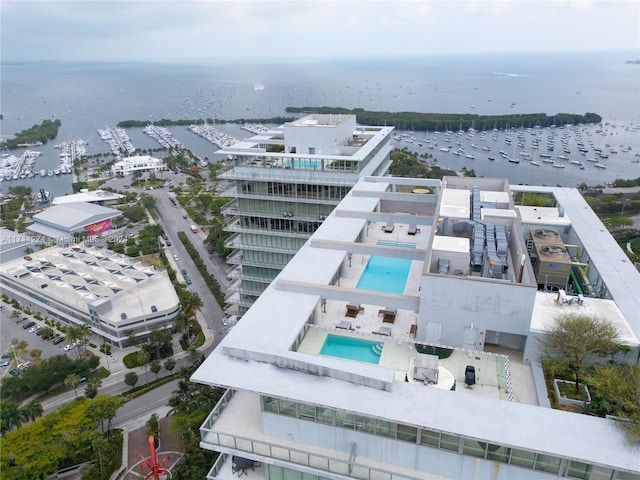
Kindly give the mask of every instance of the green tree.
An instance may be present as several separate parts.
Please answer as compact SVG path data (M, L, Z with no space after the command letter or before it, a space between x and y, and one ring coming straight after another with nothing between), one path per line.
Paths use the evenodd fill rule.
M176 361L172 358L168 358L164 363L164 367L167 371L171 372L175 367L176 365Z
M541 342L543 354L545 358L561 362L567 365L574 375L576 395L579 395L581 376L587 358L593 356L604 356L612 354L620 349L620 345L616 343L617 333L615 326L608 320L582 315L570 313L556 317L553 325L547 331Z
M156 379L158 378L158 374L160 371L162 367L161 362L157 360L153 360L150 365L150 369L155 375Z
M24 407L20 410L23 414L23 418L32 422L43 415L44 410L41 404L35 401L31 401Z
M22 425L23 417L20 412L18 405L8 400L0 400L0 414L1 412L0 430L3 434L15 428L18 428Z
M69 344L73 344L76 350L77 357L79 357L79 353L78 344L82 338L82 334L78 326L68 326L65 333L65 338Z
M592 397L592 404L600 413L618 416L626 420L620 423L627 433L629 441L640 444L640 365L624 365L612 364L604 365L596 364L586 377Z
M76 398L77 396L77 388L80 383L80 378L77 374L73 373L70 373L64 380L64 385L73 388Z
M85 389L85 396L90 399L94 399L97 396L99 388L103 385L99 378L90 378Z
M148 377L147 364L149 363L150 359L150 355L144 350L140 350L137 354L137 360L139 364L144 365L146 377L146 382L148 383L149 382Z
M101 477L103 474L104 452L109 442L105 435L101 432L96 430L92 430L89 435L89 439L93 450L97 452L99 459L100 471Z
M134 387L137 382L138 382L139 378L137 373L135 372L129 372L125 374L125 375L124 381L127 386Z

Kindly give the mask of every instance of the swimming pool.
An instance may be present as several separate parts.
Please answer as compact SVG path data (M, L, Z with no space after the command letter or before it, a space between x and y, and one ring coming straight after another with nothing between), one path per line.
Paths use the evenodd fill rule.
M371 256L356 286L359 289L377 291L381 292L403 294L411 265L411 260L377 256Z
M380 347L380 353L374 353L374 346L379 345L384 346L379 342L365 340L349 337L328 334L324 343L320 351L320 355L323 355L374 364L378 364L380 360L380 354L382 350Z
M383 241L381 240L377 242L377 245L386 246L415 249L417 244L413 243L399 242Z
M295 159L285 160L284 164L285 168L302 169L309 169L318 170L322 168L322 160L307 160Z

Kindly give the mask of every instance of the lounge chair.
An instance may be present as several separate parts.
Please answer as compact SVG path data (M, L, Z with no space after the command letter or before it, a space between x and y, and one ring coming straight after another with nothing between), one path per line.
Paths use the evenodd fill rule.
M364 309L360 304L356 305L352 304L348 304L346 305L347 311L345 315L345 316L349 317L354 318L361 312L365 310Z
M397 312L397 309L393 308L387 308L379 310L378 315L383 315L383 322L386 323L394 323Z
M342 320L336 326L336 328L341 329L348 330L352 330L352 324L350 321Z
M420 232L420 229L414 224L410 224L407 232L410 235L415 235Z
M391 334L391 327L380 326L377 331L372 332L372 333L385 336L390 336Z
M394 230L394 224L391 222L389 222L381 228L386 233L392 233Z

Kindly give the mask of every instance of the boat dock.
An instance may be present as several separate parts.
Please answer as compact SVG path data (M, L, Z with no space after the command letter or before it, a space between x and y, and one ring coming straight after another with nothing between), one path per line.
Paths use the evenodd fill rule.
M232 146L234 144L239 142L239 140L232 136L224 133L209 125L192 125L188 127L190 131L204 138L210 142L216 145L220 148L224 148ZM250 131L248 128L242 127L244 129ZM259 132L251 132L256 134Z
M122 128L115 128L107 127L97 131L102 140L108 144L112 152L117 155L126 154L133 154L136 149L126 131Z
M167 128L153 125L147 125L143 130L144 133L148 135L152 138L156 140L162 147L166 148L183 149L185 148L172 134Z

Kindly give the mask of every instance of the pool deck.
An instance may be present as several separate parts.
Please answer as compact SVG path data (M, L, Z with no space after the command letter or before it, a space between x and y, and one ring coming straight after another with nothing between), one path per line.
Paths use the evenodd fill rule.
M415 347L415 334L411 327L417 324L418 312L398 308L393 322L385 322L381 311L390 306L379 304L362 304L354 317L347 316L347 305L344 301L327 300L315 324L307 333L297 351L318 356L328 333L384 342L384 346L379 366L396 370L396 380L403 381L406 377L413 382L414 366L421 361ZM514 401L538 405L530 367L522 365L521 352L503 350L490 352L488 346L486 352L470 352L456 351L448 358L439 360L438 365L451 373L456 381L456 392L507 399L507 382L512 384ZM418 225L420 231L415 235L408 235L408 224L395 224L393 233L385 233L382 228L383 224L379 222L370 227L367 243L374 244L381 240L390 242L413 243L419 249L426 249L431 227ZM351 265L340 279L340 285L349 288L355 288L367 264L369 255L352 254ZM418 296L423 265L423 261L413 261L406 282L404 294ZM467 364L476 367L476 384L471 388L464 388L464 374Z

